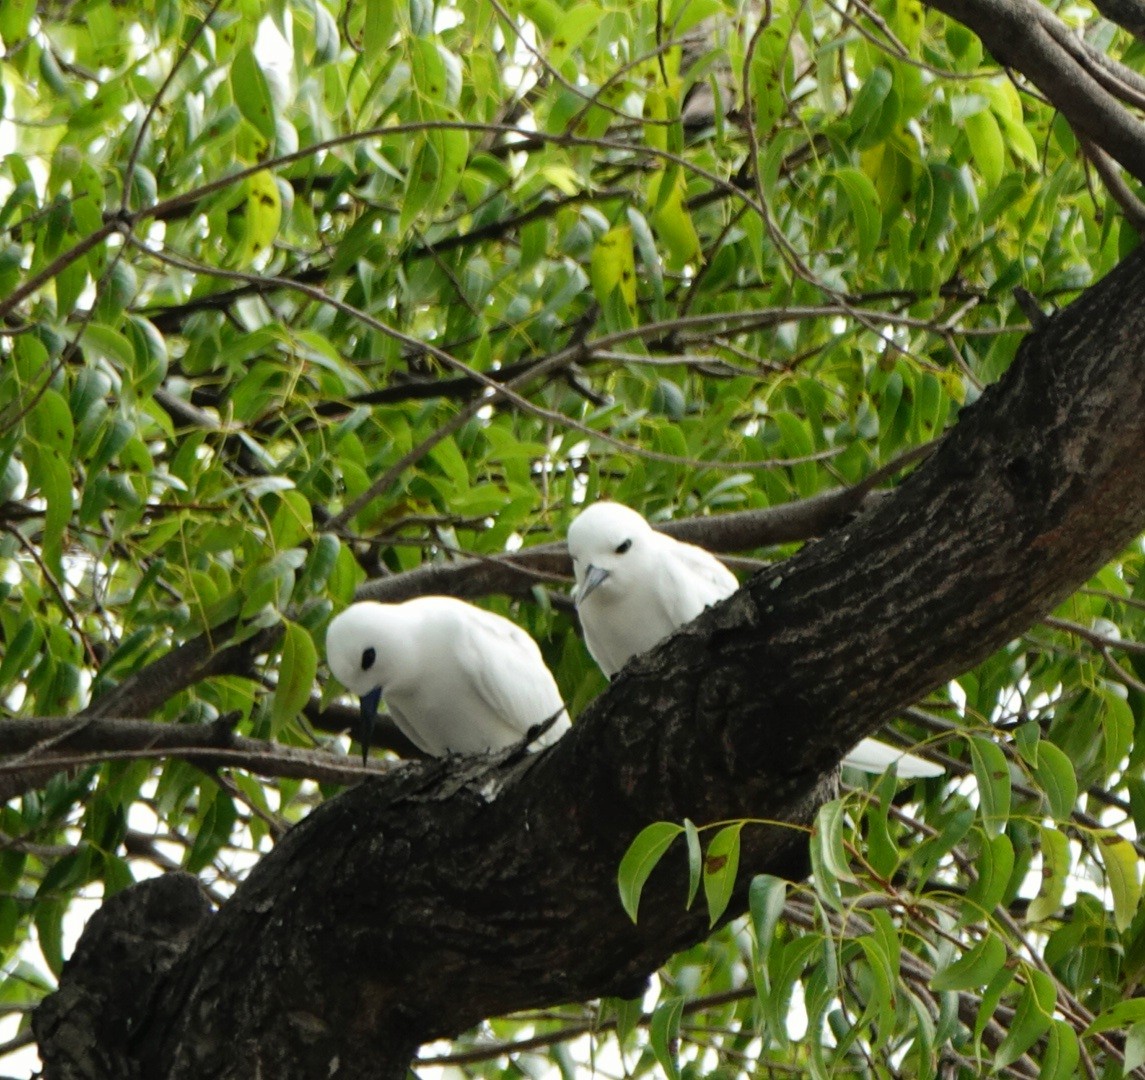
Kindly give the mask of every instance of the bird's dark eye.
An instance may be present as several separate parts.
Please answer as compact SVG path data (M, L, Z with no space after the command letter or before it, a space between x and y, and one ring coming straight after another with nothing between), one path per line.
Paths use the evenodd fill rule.
M376 658L376 651L372 646L364 650L362 654L361 664L362 670L369 670L375 662Z
M615 550L616 554L625 554L631 547L632 543L632 539L627 539L620 544L619 544Z

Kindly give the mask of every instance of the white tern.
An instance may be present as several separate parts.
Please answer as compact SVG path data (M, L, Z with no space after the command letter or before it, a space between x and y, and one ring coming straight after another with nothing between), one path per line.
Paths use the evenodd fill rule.
M619 671L634 655L645 652L713 604L731 595L738 587L737 578L708 551L655 531L639 513L621 504L605 501L590 505L575 518L568 529L567 541L576 580L574 597L589 652L609 678ZM878 775L894 763L901 778L935 777L945 772L941 767L873 739L864 739L843 760L843 764Z
M570 727L558 688L533 639L511 621L454 598L427 595L394 605L367 601L352 604L329 623L326 639L327 660L335 677L360 699L364 728L363 758L382 695L398 728L422 751L432 756L500 750L520 741L533 728L557 717L532 746L550 746Z

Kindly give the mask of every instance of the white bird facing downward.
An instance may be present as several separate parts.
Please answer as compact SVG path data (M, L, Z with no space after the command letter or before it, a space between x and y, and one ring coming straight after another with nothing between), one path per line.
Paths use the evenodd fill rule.
M363 757L368 749L369 735L382 695L398 728L422 751L433 756L501 750L519 741L533 728L556 716L555 722L533 744L532 749L552 744L570 727L559 690L533 639L511 621L451 597L425 596L394 605L365 601L351 605L330 622L326 638L327 659L334 676L360 699L364 724Z
M710 552L655 531L639 513L621 504L605 501L586 507L569 526L567 541L577 585L574 597L589 652L607 676L613 676L634 656L648 650L700 614L706 608L731 595L738 587L738 580ZM842 762L865 772L883 773L893 762L904 779L942 775L942 767L873 739L863 739Z

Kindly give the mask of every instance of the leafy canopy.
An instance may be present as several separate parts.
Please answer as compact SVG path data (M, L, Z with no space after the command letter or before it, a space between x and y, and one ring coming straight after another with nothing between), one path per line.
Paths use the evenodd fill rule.
M19 1010L55 983L78 898L106 895L173 864L192 870L220 898L280 830L347 779L346 715L318 664L325 621L370 577L561 538L580 501L608 495L657 519L784 504L851 481L937 435L1009 364L1026 323L1013 289L1059 303L1105 272L1137 238L1085 171L1067 124L987 57L971 32L909 0L774 2L765 10L728 0L409 0L273 0L11 3L0 6L0 314L0 703L6 728L29 717L71 717L120 688L111 716L196 733L218 720L264 749L201 769L187 755L105 740L53 757L57 734L6 758L0 827L0 1008ZM903 733L950 756L950 776L897 797L892 779L865 782L822 811L812 842L814 884L754 883L750 916L664 969L658 1003L609 1002L491 1023L495 1040L547 1035L519 1064L571 1069L574 1058L622 1053L631 1075L767 1068L935 1076L940 1055L961 1074L1113 1075L1145 1062L1145 1007L1130 999L1145 959L1136 831L1145 810L1141 550L1135 547L1044 623L904 718ZM741 824L697 822L643 833L620 878L631 911L654 859L687 857L716 921L728 899ZM604 686L574 631L563 584L542 577L533 588L482 600L537 635L575 713ZM206 673L189 654L197 643L235 646L234 662ZM465 1058L476 1073L516 1072L497 1046ZM1107 45L1120 33L1078 6L1070 14Z

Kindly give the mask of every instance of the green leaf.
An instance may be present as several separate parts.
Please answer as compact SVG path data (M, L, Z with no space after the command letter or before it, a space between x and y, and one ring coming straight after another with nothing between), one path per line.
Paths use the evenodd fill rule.
M863 83L853 101L850 118L851 129L857 136L856 143L859 148L866 149L882 141L897 121L898 103L893 91L894 77L886 67L880 66L872 70Z
M209 790L213 792L206 805L197 816L195 839L185 859L185 870L195 875L205 868L229 840L237 818L236 810L232 799L226 793L208 788L200 788L200 798Z
M84 842L74 851L57 859L43 877L37 892L37 896L48 896L55 893L64 894L70 893L91 880L92 874L93 851L89 843Z
M68 464L61 456L49 451L38 454L38 469L41 493L47 505L42 538L43 559L56 575L58 580L63 580L62 555L66 540L66 533L71 520L73 505L72 475Z
M607 999L613 1002L616 1020L616 1028L618 1041L622 1046L626 1044L642 1018L642 1001L639 997L635 999Z
M964 64L960 65L959 70L973 70L978 67L981 62L982 50L980 40L973 32L952 20L946 20L944 35L947 46L954 57L960 60L965 60Z
M1061 1020L1054 1020L1047 1035L1045 1049L1041 1057L1041 1065L1040 1080L1070 1080L1077 1075L1076 1071L1080 1056L1080 1048L1076 1033L1070 1024Z
M74 423L68 403L62 395L49 387L44 390L28 417L28 433L41 446L63 459L69 458L72 452L74 437Z
M858 238L856 251L859 260L866 260L874 251L880 237L882 226L882 216L878 195L874 185L864 173L852 166L833 170L830 175L842 190L848 201Z
M445 439L431 449L428 456L437 464L460 492L468 489L470 482L469 471L464 457L453 439Z
M464 173L469 149L468 135L464 131L449 129L434 129L427 133L416 158L407 175L406 193L403 202L399 228L404 234L421 213L432 217L443 209L455 193Z
M274 692L271 710L272 733L276 735L299 714L308 702L315 683L318 662L317 651L309 632L297 623L285 619L283 623L285 634L277 685Z
M756 126L762 137L771 131L787 108L784 83L784 76L789 62L789 34L791 27L791 15L780 15L770 21L759 37L752 60L751 77L751 88L754 101Z
M1126 1036L1123 1067L1125 1075L1129 1075L1145 1063L1145 1021L1132 1026Z
M430 36L414 38L409 44L410 67L415 85L424 103L423 107L430 116L440 115L432 106L455 104L460 87L457 77L458 62L456 57L441 45L439 41Z
M1031 903L1027 911L1027 919L1031 922L1037 922L1056 915L1060 909L1071 869L1071 861L1068 838L1056 828L1039 827L1043 867L1042 871L1043 883L1038 895Z
M841 800L836 799L825 803L817 813L814 842L819 849L823 865L839 880L853 883L857 880L851 868L843 840L843 827L846 816L846 808Z
M749 890L749 907L756 944L762 954L765 958L774 943L775 929L785 908L787 883L781 879L768 875L758 875L752 880Z
M1034 775L1046 797L1052 816L1059 820L1068 820L1075 807L1078 789L1077 781L1072 762L1062 750L1047 740L1042 740L1039 745L1037 762L1034 768Z
M4 693L16 677L23 671L43 642L43 634L39 622L32 618L25 618L20 621L17 631L8 643L4 656L0 656L0 693Z
M50 970L58 979L64 966L63 943L63 919L68 903L64 900L52 900L42 899L37 902L34 911L34 920L41 953Z
M251 47L247 45L238 50L231 65L230 78L232 93L242 115L260 133L268 147L274 144L276 133L276 120L274 106L268 83Z
M548 60L555 67L560 67L564 62L586 39L594 27L598 26L602 15L601 9L595 4L590 2L582 2L568 9L560 21L559 28L552 39Z
M641 893L649 876L675 838L684 831L683 827L670 822L654 822L642 830L631 843L621 862L618 875L618 884L621 903L632 921L636 922Z
M135 365L135 351L130 341L121 333L109 326L93 322L85 328L82 340L84 347L92 349L117 366L124 373L132 371Z
M679 1028L685 1002L683 998L673 997L659 1003L654 1010L649 1025L650 1042L657 1060L670 1080L680 1080L680 1071L678 1061Z
M994 934L986 933L975 946L958 959L935 974L931 981L931 988L937 991L961 991L972 990L988 984L1002 967L1007 958L1007 949L1002 940Z
M62 268L55 279L56 307L61 316L67 317L73 314L89 278L87 266L83 260L77 260Z
M1004 829L1009 817L1011 797L1011 781L1008 765L1003 751L989 739L973 736L969 740L973 766L978 786L981 817L987 832L996 835Z
M1135 723L1133 711L1125 697L1123 688L1106 685L1094 688L1102 704L1100 712L1103 740L1103 759L1107 775L1120 770L1132 744Z
M278 499L278 505L271 520L271 535L278 550L283 550L299 546L305 540L310 538L313 526L312 512L309 500L298 490L286 490L271 497ZM331 567L337 553L336 538L331 537L334 543L332 552L329 540L324 547L325 555Z
M693 822L685 817L684 826L688 855L689 883L686 907L690 908L699 890L703 869L703 857L699 833Z
M982 994L973 1032L974 1041L977 1045L983 1032L990 1021L994 1019L994 1014L1001 998L1014 979L1014 972L1008 967L1003 966L987 986Z
M709 845L703 866L703 882L709 917L709 925L714 926L726 909L734 889L738 870L740 851L740 834L744 822L738 822L721 829Z
M1145 1022L1145 998L1135 998L1119 1002L1100 1013L1084 1031L1085 1036L1112 1030L1127 1028L1132 1025Z
M1014 1062L1027 1050L1049 1029L1056 1000L1056 990L1052 979L1038 969L1028 968L1026 972L1026 983L1005 1037L995 1053L994 1068L1000 1069Z
M996 836L983 835L980 854L976 863L977 878L968 891L967 899L978 906L979 911L988 914L1002 901L1014 869L1015 859L1013 846L1009 838L1003 833ZM978 911L970 910L967 918L976 918Z

